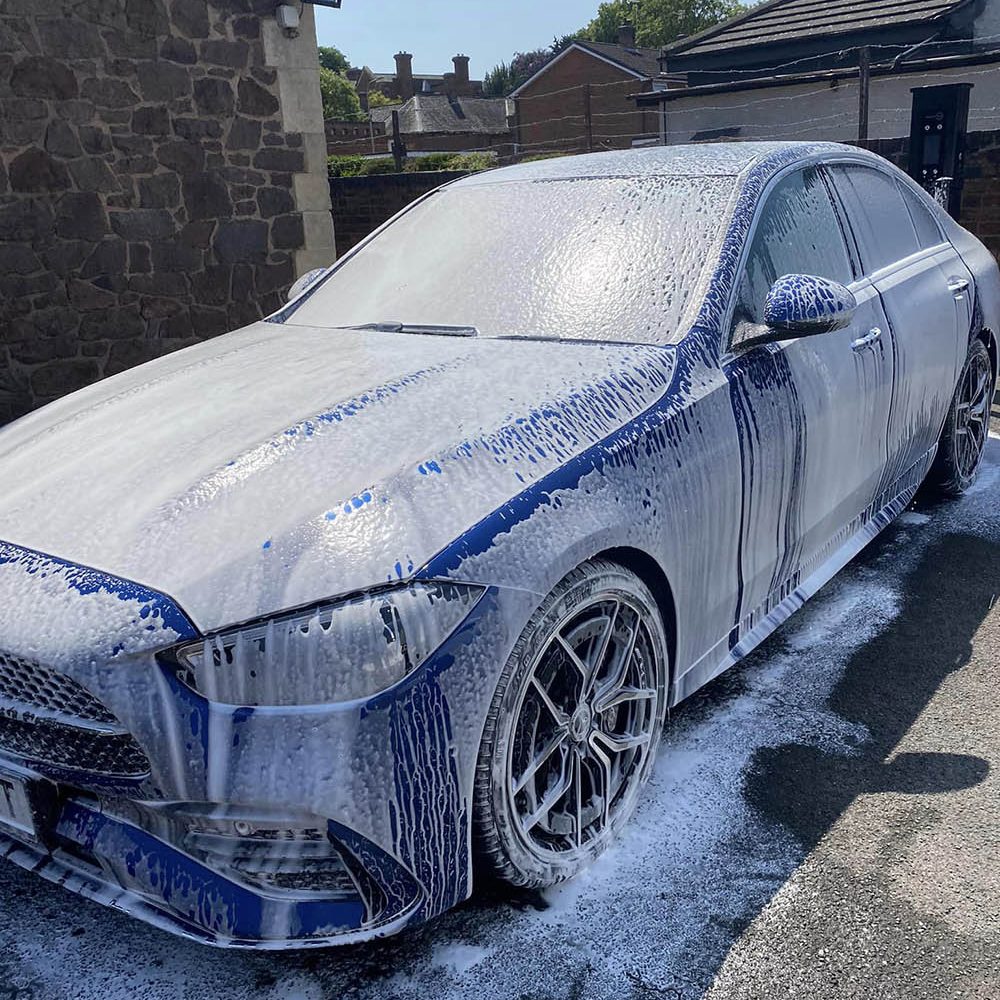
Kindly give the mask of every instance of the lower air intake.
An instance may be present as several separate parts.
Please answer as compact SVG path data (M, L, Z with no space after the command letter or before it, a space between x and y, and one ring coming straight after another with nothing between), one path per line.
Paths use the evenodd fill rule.
M76 681L40 664L0 651L0 751L22 759L35 766L57 768L61 771L118 779L138 779L150 774L149 762L141 748L112 713Z
M127 734L106 734L40 719L30 721L0 716L0 752L7 752L35 764L56 767L64 771L84 773L102 777L136 779L149 775L150 767L148 759L133 738Z

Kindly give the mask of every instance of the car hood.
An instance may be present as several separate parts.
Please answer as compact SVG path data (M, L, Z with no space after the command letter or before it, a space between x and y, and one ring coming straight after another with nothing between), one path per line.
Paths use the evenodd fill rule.
M334 330L260 323L100 382L24 418L0 432L0 539L141 583L173 597L203 631L409 576L442 548L523 489L647 409L664 392L672 371L671 349L584 343L496 340Z

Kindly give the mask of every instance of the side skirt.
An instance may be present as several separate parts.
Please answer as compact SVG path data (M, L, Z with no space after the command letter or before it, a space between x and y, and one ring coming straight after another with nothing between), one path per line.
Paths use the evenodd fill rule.
M670 703L672 708L735 664L758 646L811 598L868 544L905 510L929 471L937 450L936 445L838 534L812 562L812 567L801 568L768 597L767 601L736 625L730 634L719 641L686 672L674 681ZM729 648L735 631L738 640Z

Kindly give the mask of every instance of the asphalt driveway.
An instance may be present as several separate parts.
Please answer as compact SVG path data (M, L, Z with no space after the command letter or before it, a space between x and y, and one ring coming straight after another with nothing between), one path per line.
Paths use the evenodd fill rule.
M624 842L585 877L549 894L484 897L395 941L344 950L273 956L217 952L172 939L6 865L0 865L0 998L241 998L606 998L1000 998L1000 408L997 404L986 469L974 490L959 502L920 501L753 656L674 713L647 799Z

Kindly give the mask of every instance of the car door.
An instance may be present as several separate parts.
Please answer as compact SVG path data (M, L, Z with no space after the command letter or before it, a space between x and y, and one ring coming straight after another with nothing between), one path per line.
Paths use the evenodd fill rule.
M888 321L887 336L894 358L895 377L888 440L888 454L883 486L884 490L913 475L921 475L938 440L967 348L972 306L971 275L920 198L889 173L868 165L844 164L831 167L831 173L855 232L862 268L880 294Z
M859 272L844 224L826 179L818 167L796 170L779 178L764 195L741 266L733 302L728 355L723 359L740 441L744 489L739 560L741 636L749 630L837 550L860 523L876 496L886 458L886 436L890 409L893 357L879 334L886 322L877 291ZM841 282L854 291L859 309L848 328L815 336L743 347L762 331L765 300L775 280L787 274L808 274Z

